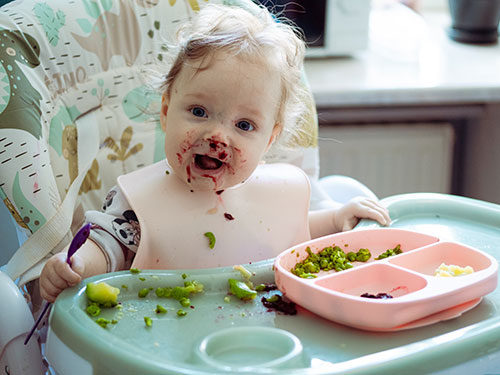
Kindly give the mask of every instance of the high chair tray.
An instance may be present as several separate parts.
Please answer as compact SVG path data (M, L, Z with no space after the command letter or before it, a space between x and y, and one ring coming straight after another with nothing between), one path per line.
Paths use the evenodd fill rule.
M46 351L50 364L61 374L172 374L285 374L289 375L330 374L427 374L453 367L452 373L460 373L461 364L484 355L483 365L491 358L499 359L500 345L500 292L498 287L479 302L479 298L409 323L413 329L379 332L362 330L330 321L298 305L296 316L268 310L259 299L277 292L265 292L253 300L245 302L233 297L226 303L229 278L241 278L239 271L228 268L175 271L143 271L137 275L125 271L93 277L66 291L58 298L52 309ZM410 194L384 199L393 220L391 227L420 232L422 238L439 239L429 244L417 244L417 251L452 242L479 251L498 260L500 255L500 206L465 198L436 194ZM102 328L86 312L85 285L91 281L104 281L121 289L119 300L123 306L121 311L104 311L101 315L110 319L119 316L118 323ZM205 292L192 297L187 316L179 317L175 312L181 307L176 300L158 298L151 291L146 298L138 298L139 289L181 285L186 280L197 280L205 285ZM253 284L274 282L273 260L244 266L255 274L252 278ZM420 271L402 269L396 264L395 269L426 280ZM366 221L359 224L359 230L379 229L375 223ZM160 317L153 311L158 303L167 308L168 313ZM347 275L372 266L373 263L338 273ZM144 316L153 318L152 327L145 327ZM382 265L393 267L390 257ZM403 259L404 253L391 260ZM88 363L88 367L80 365L81 361Z

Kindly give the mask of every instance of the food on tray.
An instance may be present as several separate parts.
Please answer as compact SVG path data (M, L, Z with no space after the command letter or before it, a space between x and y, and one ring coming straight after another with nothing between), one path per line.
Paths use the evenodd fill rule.
M232 268L235 270L239 271L245 283L250 289L254 289L254 286L251 280L250 280L253 275L254 277L254 274L249 271L242 265L236 265Z
M111 286L104 282L98 283L87 283L86 292L88 303L86 309L87 314L94 318L100 315L102 308L107 308L114 307L120 310L123 305L117 304L117 296L121 290ZM184 307L189 307L193 308L189 297L193 294L203 292L204 285L194 280L192 281L184 281L184 286L157 288L155 292L157 297L174 298ZM118 320L109 320L101 317L94 321L105 329L109 323L116 324ZM153 288L142 288L137 295L140 298L145 298ZM156 314L163 314L167 313L167 309L157 303L155 310ZM152 327L152 318L145 316L144 320L146 327ZM184 316L188 313L182 309L177 312L177 316ZM123 312L119 312L116 318L121 319ZM184 280L188 275L182 275ZM131 273L139 273L139 270Z
M360 296L362 297L376 299L392 299L393 297L392 295L385 293L381 292L383 293L377 293L376 295L368 293L365 293Z
M293 315L297 314L296 306L293 302L286 300L279 294L274 294L269 297L262 297L261 301L265 307L269 309L278 311L283 313L286 315Z
M402 251L400 247L402 245L398 244L395 248L391 249L387 249L384 253L380 254L377 258L374 259L379 260L384 259L391 256L397 255L402 253Z
M215 236L212 232L208 232L204 233L204 236L208 238L209 242L209 248L212 249L214 248L215 244L216 241Z
M111 307L117 304L117 297L120 292L119 288L116 288L104 282L97 283L97 284L91 282L86 285L86 294L89 300L97 303L102 305L106 307Z
M348 252L346 256L349 261L356 261L365 262L369 260L371 256L369 249L361 249L356 253L352 252Z
M469 274L472 274L474 271L473 267L470 266L462 267L455 265L448 265L444 263L441 263L441 264L435 271L434 275L440 277L450 277L461 276Z
M246 283L240 280L238 280L230 278L228 281L231 294L232 294L236 297L243 300L250 300L255 298L257 294L257 292L249 287Z
M94 302L90 302L87 307L86 310L87 313L92 316L95 317L101 314L101 310L98 303Z
M157 305L155 311L158 315L159 314L167 313L167 309L166 309L162 306L158 304Z
M130 268L130 273L137 274L141 272L141 270L137 268Z
M171 287L158 287L155 291L156 297L172 298L177 300L184 307L190 306L190 295L203 292L204 286L200 283L196 281L185 281L183 287L179 286Z
M329 246L324 248L316 254L311 251L310 247L306 247L306 252L309 254L307 258L302 261L297 263L291 270L292 273L302 278L313 278L318 277L314 274L321 270L328 271L333 269L338 272L352 267L351 261L359 261L366 262L372 256L368 249L360 249L357 253L351 252L347 254L338 246Z
M101 327L106 328L107 326L107 324L111 323L111 321L107 319L103 318L98 318L96 321L96 323L100 325Z
M276 284L272 283L263 283L256 286L255 289L258 292L264 292L276 290L278 289Z

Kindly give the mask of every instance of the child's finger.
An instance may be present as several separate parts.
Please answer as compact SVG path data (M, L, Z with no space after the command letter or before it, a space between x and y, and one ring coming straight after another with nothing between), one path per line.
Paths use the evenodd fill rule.
M390 224L391 221L389 216L388 215L384 215L384 212L379 210L371 209L368 212L368 218L372 219L385 226Z
M61 293L62 289L60 289L51 284L47 284L40 288L40 293L43 299L44 299L49 302L54 302L57 296Z
M54 301L58 295L62 290L62 289L56 286L47 278L42 278L44 279L40 279L40 293L41 297L49 302L54 302Z
M77 282L81 282L81 278L84 273L85 268L85 264L81 258L76 255L74 255L71 259L72 264L71 267L74 273L78 274L80 277L80 278Z
M379 218L369 217L377 221L381 224L384 225L388 225L391 223L391 219L388 210L377 202L369 199L368 199L364 201L364 205L368 208L369 212L375 213L373 214Z
M69 285L65 278L59 274L55 272L48 274L46 278L47 282L46 286L51 286L60 290L61 290L68 287Z
M72 268L65 262L60 262L56 263L54 268L55 272L59 278L63 279L66 284L66 287L70 285L74 285L80 282L81 278L79 274L72 270ZM55 285L60 286L59 282ZM51 276L53 275L49 275L49 277ZM53 280L55 279L50 279Z

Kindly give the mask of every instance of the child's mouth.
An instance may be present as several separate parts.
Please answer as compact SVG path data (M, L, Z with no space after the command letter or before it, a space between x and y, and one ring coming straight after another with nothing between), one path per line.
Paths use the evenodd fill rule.
M223 164L223 162L218 159L210 157L206 155L196 154L195 157L195 165L199 168L203 170L216 170L220 168Z

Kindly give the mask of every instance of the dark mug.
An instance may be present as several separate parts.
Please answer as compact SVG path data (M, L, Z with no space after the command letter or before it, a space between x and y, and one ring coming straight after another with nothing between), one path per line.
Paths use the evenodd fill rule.
M500 19L500 0L448 0L451 19L452 23L449 32L449 36L455 41L467 43L496 43L498 39L498 27Z

